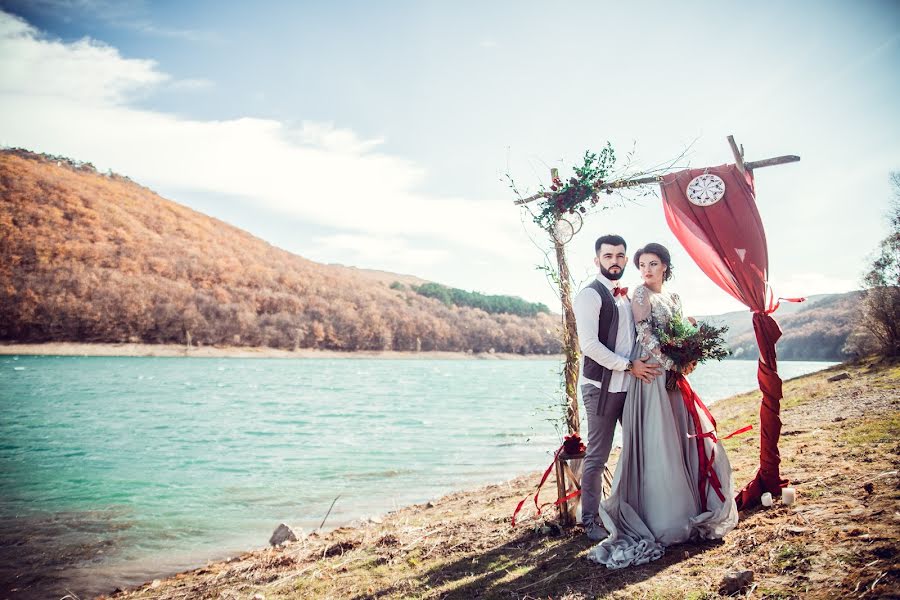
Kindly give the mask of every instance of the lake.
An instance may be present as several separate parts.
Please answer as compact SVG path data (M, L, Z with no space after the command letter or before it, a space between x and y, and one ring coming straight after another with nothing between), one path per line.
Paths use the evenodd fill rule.
M265 544L279 522L308 530L318 527L337 496L325 527L339 525L466 488L504 480L546 467L561 439L560 362L546 359L480 360L154 358L8 356L0 358L0 587L5 597L60 597L68 590L83 597L134 584ZM690 379L706 404L756 387L756 361L728 361L700 366ZM824 362L782 362L778 368L785 379L829 367Z

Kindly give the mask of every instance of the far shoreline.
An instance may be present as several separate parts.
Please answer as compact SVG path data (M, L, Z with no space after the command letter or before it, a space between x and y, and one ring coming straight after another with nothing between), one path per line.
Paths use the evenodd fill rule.
M411 351L373 351L369 350L345 351L305 348L290 350L266 347L220 346L194 346L189 349L183 344L102 343L65 342L19 343L0 342L0 356L69 356L92 357L151 357L204 358L324 359L433 360L533 360L542 359L564 361L564 354L521 354L497 352ZM827 359L817 358L787 359L779 358L779 362L822 362L837 363L847 359ZM727 358L726 361L757 361L757 358Z
M356 359L360 358L406 360L529 360L540 359L563 360L563 354L521 354L494 352L482 352L478 353L443 351L341 351L304 348L289 350L265 347L211 346L187 347L181 344L101 343L57 342L40 343L0 343L0 356L58 356L113 357L246 358L323 359Z

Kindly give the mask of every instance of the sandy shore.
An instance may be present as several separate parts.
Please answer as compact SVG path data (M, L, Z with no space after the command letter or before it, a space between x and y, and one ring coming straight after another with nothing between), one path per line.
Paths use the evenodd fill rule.
M542 358L563 360L561 355L525 355L506 353L423 352L379 351L363 351L347 352L311 349L300 349L293 351L264 347L251 347L207 346L187 348L183 345L170 344L100 343L53 342L34 344L0 344L0 355L87 356L160 357L239 358L277 358L326 359L349 358L398 359L446 359L516 360Z

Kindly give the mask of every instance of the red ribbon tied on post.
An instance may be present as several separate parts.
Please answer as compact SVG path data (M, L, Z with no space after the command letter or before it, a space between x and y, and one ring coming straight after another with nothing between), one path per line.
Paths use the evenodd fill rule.
M568 436L565 436L563 444L555 451L553 459L543 474L534 495L534 501L537 516L541 516L543 507L550 505L556 506L576 497L581 494L581 490L577 489L552 503L538 504L538 498L542 487L546 481L556 462L560 454L564 452L568 455L576 455L585 452L586 448L577 432ZM519 502L514 510L511 520L511 526L515 528L516 522L516 517L529 497L525 497Z

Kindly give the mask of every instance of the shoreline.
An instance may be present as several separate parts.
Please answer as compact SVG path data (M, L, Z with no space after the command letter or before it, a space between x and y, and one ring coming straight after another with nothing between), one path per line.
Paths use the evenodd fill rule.
M896 471L893 455L895 429L900 423L897 402L891 391L900 380L900 367L844 363L786 382L783 408L782 471L800 491L798 503L743 511L739 526L720 543L690 542L669 549L661 560L641 567L609 571L586 566L583 556L592 545L577 529L561 530L554 525L554 510L539 518L530 507L521 515L522 525L510 529L509 516L519 498L531 499L539 472L521 475L503 483L479 486L445 495L431 502L406 506L360 525L307 534L286 546L260 548L103 596L133 600L173 600L186 597L263 597L269 600L329 597L437 598L524 597L522 591L554 597L565 590L567 598L611 598L695 596L714 597L722 577L738 568L754 572L754 588L777 597L841 597L861 588L884 593L897 583L898 571L890 567L898 539L889 515L896 497ZM753 418L758 408L758 392L748 392L726 399L716 408L722 431ZM726 443L738 483L747 480L758 467L758 440L750 436L729 439ZM555 487L550 480L541 493L541 502L555 499ZM857 472L856 485L840 485L849 469ZM833 384L828 376L849 371L848 379Z
M564 361L564 354L521 354L497 352L416 351L373 351L369 350L345 351L305 348L290 350L266 347L221 346L202 346L188 349L183 345L177 344L53 342L33 343L12 343L0 342L0 356L70 356L93 357L158 357L201 358L330 359L431 360L535 360L542 359ZM842 359L779 359L779 362L816 362L839 363ZM757 361L757 359L727 358L726 361Z
M187 348L180 344L102 343L61 342L39 343L0 343L0 356L30 355L35 356L85 356L108 357L178 357L201 358L273 358L296 359L343 359L360 358L406 360L503 360L564 359L562 354L519 354L495 352L472 353L445 351L342 351L302 348L294 351L267 347L208 346Z

